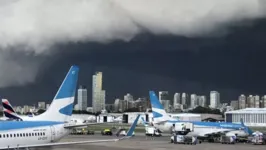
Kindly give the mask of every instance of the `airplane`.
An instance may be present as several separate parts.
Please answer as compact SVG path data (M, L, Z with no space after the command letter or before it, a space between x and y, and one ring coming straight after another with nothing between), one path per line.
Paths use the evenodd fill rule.
M237 136L247 136L252 134L252 130L246 126L244 124L242 118L241 120L241 124L230 123L222 122L209 122L189 121L180 121L170 117L166 112L163 107L163 106L158 99L154 91L150 91L149 93L151 105L152 105L153 120L152 124L162 132L171 133L173 125L177 123L188 122L193 123L194 127L194 131L188 134L200 137L208 137L215 134L224 133L227 135L237 134Z
M37 116L31 118L35 119L31 121L0 121L0 149L15 149L24 148L26 149L40 147L47 147L65 145L77 144L92 143L109 142L113 142L121 140L126 138L126 139L131 137L136 125L139 118L139 114L136 119L132 125L125 138L114 139L102 140L92 140L72 142L56 142L68 135L75 126L68 123L72 114L77 83L79 70L79 66L71 66L71 67L62 83L51 104L48 110Z

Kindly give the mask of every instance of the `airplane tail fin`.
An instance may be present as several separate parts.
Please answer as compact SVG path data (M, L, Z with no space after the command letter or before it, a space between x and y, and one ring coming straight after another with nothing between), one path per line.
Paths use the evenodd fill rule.
M152 107L152 111L153 115L154 123L164 122L169 120L173 120L173 119L169 117L169 116L164 109L163 105L160 102L154 91L150 91L149 93L151 105Z
M22 120L21 118L15 111L10 103L7 99L2 99L3 111L4 117L6 117L10 119L21 120Z
M77 83L78 78L79 68L78 66L71 66L71 67L62 83L53 100L49 108L43 113L37 116L33 116L34 120L45 121L50 121L65 122L69 122L72 114L76 89Z
M244 131L250 135L252 135L253 132L249 127L245 126L243 119L244 118L240 118L240 122L242 126L244 129Z

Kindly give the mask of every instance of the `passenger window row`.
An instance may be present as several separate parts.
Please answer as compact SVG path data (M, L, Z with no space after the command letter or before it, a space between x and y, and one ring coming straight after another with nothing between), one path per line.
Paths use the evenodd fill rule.
M39 136L45 136L45 132L39 132L37 133L20 133L14 134L16 133L12 134L11 133L9 134L0 134L0 138L5 138L20 137L24 137Z

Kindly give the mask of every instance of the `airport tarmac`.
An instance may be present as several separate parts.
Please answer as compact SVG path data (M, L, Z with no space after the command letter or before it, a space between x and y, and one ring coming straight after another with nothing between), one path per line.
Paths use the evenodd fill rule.
M262 145L258 145L246 144L241 143L229 145L218 143L204 143L195 145L191 145L175 144L169 143L170 141L170 137L155 137L154 140L149 139L151 138L146 139L144 135L140 136L136 135L136 136L126 140L123 140L115 142L95 143L85 144L75 145L61 146L50 148L48 149L59 150L75 150L96 149L100 150L100 149L104 150L108 149L109 150L159 150L174 149L178 148L180 150L188 150L192 149L203 150L240 150L238 149L245 150L260 150L264 148L266 148L266 146ZM61 142L74 141L95 140L112 139L116 138L115 136L111 136L91 135L70 135L65 138L61 140ZM38 148L38 150L45 150L49 148L47 148Z

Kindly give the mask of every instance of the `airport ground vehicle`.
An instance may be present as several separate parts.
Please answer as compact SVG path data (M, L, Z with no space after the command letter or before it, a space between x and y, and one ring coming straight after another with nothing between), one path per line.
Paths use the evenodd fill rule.
M119 136L126 136L127 130L125 129L120 129L117 133L116 135ZM134 131L132 136L135 136L135 132Z
M112 129L105 129L101 131L101 134L104 135L108 135L112 136L113 134L111 130Z
M252 143L255 145L265 145L266 143L266 135L262 133L257 131L258 132L253 133Z
M249 141L248 137L236 137L236 141L235 139L236 143L249 143Z
M221 143L224 144L235 144L236 143L235 138L235 136L230 136L222 135L220 141L221 139Z
M76 128L72 130L71 134L77 135L86 134L86 130L83 128Z
M85 134L90 135L94 135L94 131L93 130L89 130L86 128L75 128L77 129L73 129L71 133L71 134L76 135L84 135Z
M94 135L94 131L92 130L88 130L87 133L89 135Z
M171 138L171 143L180 144L186 144L193 145L191 144L196 145L198 142L197 137L195 136L190 136L186 135L190 132L188 131L178 131L172 135ZM200 141L199 143L201 143Z
M148 136L155 136L159 137L163 135L159 132L159 130L152 126L150 127L146 127L145 130L145 135Z

